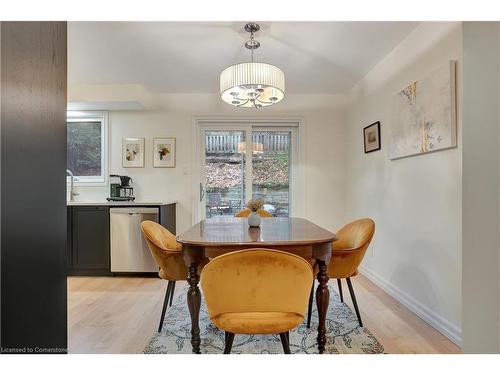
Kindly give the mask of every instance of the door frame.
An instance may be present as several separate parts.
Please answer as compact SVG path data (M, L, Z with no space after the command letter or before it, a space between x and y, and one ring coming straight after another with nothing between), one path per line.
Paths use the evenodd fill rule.
M267 128L270 130L276 130L280 127L289 127L297 129L292 137L292 150L291 154L292 162L292 167L290 173L290 216L301 217L305 216L305 205L304 203L306 182L304 160L305 162L305 123L303 119L299 118L290 118L274 117L270 118L214 117L202 117L194 116L192 123L192 131L193 137L191 167L191 178L192 192L191 196L192 206L192 224L195 224L201 220L200 209L200 198L201 162L202 152L204 148L201 130L205 127L212 127L219 130L240 130L245 127Z

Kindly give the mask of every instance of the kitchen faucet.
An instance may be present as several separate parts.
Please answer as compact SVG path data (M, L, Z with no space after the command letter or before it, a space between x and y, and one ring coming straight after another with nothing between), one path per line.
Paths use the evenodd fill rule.
M71 170L67 169L66 172L68 177L69 174L70 178L70 201L74 201L74 197L79 195L79 193L75 192L74 187L74 181L78 181L78 178L74 177L74 176Z

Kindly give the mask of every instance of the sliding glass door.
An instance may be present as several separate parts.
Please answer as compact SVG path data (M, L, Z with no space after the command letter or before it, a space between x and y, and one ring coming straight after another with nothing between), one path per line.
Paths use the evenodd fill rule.
M266 204L264 208L275 216L289 216L290 206L290 180L291 144L291 130L252 130L252 171L251 175L252 189L252 196L263 198Z
M245 125L216 127L212 126L200 126L201 138L203 147L200 184L201 217L209 218L215 216L233 216L239 211L244 208L247 201L252 198L262 198L265 202L264 208L275 216L290 216L291 178L293 163L293 148L295 136L295 129L291 127L273 127Z
M245 203L245 164L246 160L244 150L246 142L246 132L237 130L229 131L206 130L204 137L205 150L203 168L205 172L205 193L206 197L205 212L205 216L209 218L215 215L229 215L234 216L235 213L241 210Z

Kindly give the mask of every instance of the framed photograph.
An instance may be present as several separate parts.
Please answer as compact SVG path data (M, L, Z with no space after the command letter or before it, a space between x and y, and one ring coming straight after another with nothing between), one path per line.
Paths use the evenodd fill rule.
M153 167L162 168L175 168L176 148L176 139L171 137L169 138L154 138L153 143Z
M364 142L364 152L367 153L382 149L381 148L380 129L380 122L378 121L363 128Z
M122 147L122 166L126 168L144 168L145 150L145 138L123 138Z

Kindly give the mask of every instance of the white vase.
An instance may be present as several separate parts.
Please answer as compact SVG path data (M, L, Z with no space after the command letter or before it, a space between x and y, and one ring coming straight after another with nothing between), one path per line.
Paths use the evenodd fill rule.
M261 222L261 218L259 214L256 212L252 211L248 217L248 223L250 227L259 227Z

